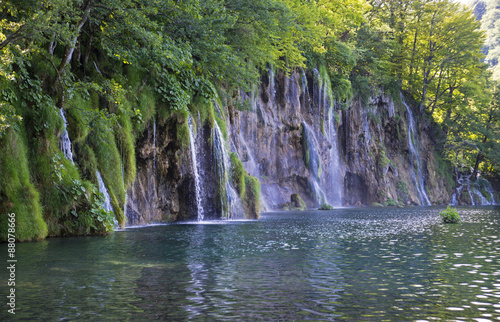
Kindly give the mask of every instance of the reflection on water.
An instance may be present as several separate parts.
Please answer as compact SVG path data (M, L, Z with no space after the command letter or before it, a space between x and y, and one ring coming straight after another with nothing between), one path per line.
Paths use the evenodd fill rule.
M149 319L172 320L236 320L240 319L305 320L399 320L466 319L499 320L500 313L500 209L491 207L458 209L464 221L456 225L442 225L438 214L442 207L399 209L342 209L324 212L274 213L264 214L261 220L174 224L122 230L106 237L52 239L38 243L17 244L16 319L49 319L138 320ZM0 314L0 319L11 318L4 309ZM0 253L7 254L7 245L1 244ZM4 282L8 279L4 270L0 276ZM2 285L2 295L8 291Z

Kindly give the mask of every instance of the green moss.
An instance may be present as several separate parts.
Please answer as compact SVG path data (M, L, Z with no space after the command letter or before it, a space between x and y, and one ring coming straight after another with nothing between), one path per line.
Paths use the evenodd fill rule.
M406 204L410 199L409 190L408 192L408 187L407 183L403 181L399 181L396 185L396 191L398 196L398 200L401 202Z
M236 153L230 153L231 167L231 182L237 191L243 203L246 218L257 219L260 217L260 197L261 186L258 179L248 174L244 169L242 162L238 158Z
M188 147L190 144L189 124L188 121L189 113L186 111L176 111L175 114L177 118L177 122L176 133L177 143L182 147Z
M29 137L29 148L30 154L28 158L30 169L33 174L32 178L40 192L40 201L43 207L43 217L47 225L49 236L56 236L77 235L90 231L90 226L83 226L86 222L74 218L77 213L89 207L90 201L81 194L75 194L75 186L80 184L81 180L78 168L63 155L59 150L57 134L61 132L63 123L58 111L54 106L49 109L42 107L32 108L25 113L24 125Z
M257 178L250 175L245 175L245 192L244 203L246 210L246 218L257 219L260 217L261 201L261 184Z
M381 171L391 162L389 158L388 158L386 154L385 147L381 144L379 144L379 152L377 156L377 164L379 168Z
M140 132L145 129L149 121L153 119L157 112L157 106L155 93L153 89L148 86L144 86L143 88L137 90L137 94L134 93L134 97L129 98L134 115L140 115L140 117L135 117L133 120L134 128L136 132ZM170 115L170 113L163 113L161 117L162 120L158 123L164 124ZM136 109L138 111L136 114Z
M209 102L200 97L195 97L192 103L189 107L189 112L190 110L191 115L197 116L198 115L202 124L208 124L212 128L214 124L215 120L215 112L213 103L209 101Z
M83 176L92 182L97 182L96 172L97 170L97 160L94 152L87 142L75 143L75 151L78 156L78 163L80 167L80 170Z
M85 140L89 132L88 121L87 115L93 108L93 101L89 98L85 99L80 93L75 93L72 99L68 105L69 107L66 111L66 117L68 124L68 133L73 143L81 142Z
M228 140L228 136L227 123L222 119L216 116L215 115L215 120L217 123L221 131L224 141L226 141Z
M110 130L105 120L100 120L92 123L92 132L89 136L89 144L94 152L97 163L97 167L100 172L109 194L112 201L113 209L117 219L121 224L124 202L125 204L125 189L124 182L121 170L122 164L119 150L116 143L114 134L112 130Z
M320 156L316 153L311 154L311 151L314 152L313 147L309 145L309 142L315 140L310 136L314 135L307 130L305 125L303 125L301 135L301 143L303 147L304 157L304 162L306 166L309 170L318 180L321 175L322 171L321 159Z
M299 210L307 210L307 206L306 204L299 194L295 193L291 195L290 200L291 200L290 204L294 209Z
M238 157L236 153L230 153L231 167L231 180L233 185L236 189L240 196L240 198L244 198L246 191L245 178L247 174L245 170L244 169L242 162L238 159Z
M111 202L115 216L115 217L122 228L125 227L125 218L123 210L124 202L120 203L115 194L109 191L108 192L110 196ZM105 183L107 188L108 187L108 183L107 185L105 180ZM106 179L103 176L103 181Z
M16 223L15 234L17 241L39 240L45 238L48 232L47 225L43 219L42 208L40 202L39 194L30 180L30 174L27 160L27 147L24 139L19 133L12 130L8 130L5 136L0 139L0 145L3 147L0 156L0 167L2 170L2 175L0 175L0 241L7 241L8 237L8 224L9 214L14 213Z
M132 127L129 116L125 114L119 116L118 123L114 127L114 131L117 147L120 152L120 155L123 166L123 172L124 180L126 187L130 186L134 182L136 174L136 167L135 150L134 139L132 135Z
M437 162L438 166L436 170L438 177L444 178L445 179L445 183L448 189L449 190L450 190L454 187L455 183L453 176L454 171L450 162L446 160L441 156L439 152L435 151L434 152L434 157Z

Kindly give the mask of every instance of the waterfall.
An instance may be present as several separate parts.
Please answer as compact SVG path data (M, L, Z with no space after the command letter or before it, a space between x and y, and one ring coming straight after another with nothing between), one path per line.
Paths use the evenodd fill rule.
M483 194L475 187L473 187L472 190L473 193L479 198L481 206L482 205L491 205L491 202L487 200L487 198L483 196Z
M310 100L308 86L307 78L304 70L302 70L301 85L303 99L302 100L302 105L304 109L307 105L308 104L310 104Z
M194 135L192 119L190 115L188 118L189 132L191 155L194 177L195 175L195 190L197 209L197 217L199 221L202 221L204 217L204 210L203 210L201 197L202 195L202 189L201 180L198 171L200 167L196 154L196 149Z
M340 171L340 161L337 132L335 124L334 103L330 80L326 74L323 78L320 72L316 67L313 70L314 79L313 84L313 104L318 111L312 113L317 115L316 120L313 124L315 139L322 141L321 150L326 150L326 164L320 165L322 174L316 177L320 180L315 181L323 194L321 203L326 202L332 205L338 206L342 206L343 181ZM318 141L314 140L310 143L316 143L316 149L319 149ZM302 84L302 90L307 92L308 88ZM320 140L321 136L324 139ZM304 99L307 93L305 93Z
M467 190L470 198L471 200L471 205L475 206L476 205L470 189L469 187Z
M313 84L313 103L311 107L311 112L313 112L314 106L315 105L316 105L318 109L317 114L321 116L321 109L325 107L321 104L324 102L323 97L325 87L322 79L318 69L314 67L313 72L314 79Z
M99 191L99 192L103 194L105 200L103 205L105 210L110 211L114 214L113 208L111 204L111 200L107 189L104 183L101 175L99 171L97 169L96 173L98 181ZM115 227L119 227L119 224L115 217L113 217L114 219L114 223Z
M247 161L243 162L244 168L246 172L255 177L261 182L262 182L260 173L259 168L254 156L243 135L240 133L239 135L239 139L245 149L245 152L248 158ZM261 198L261 206L263 207L264 211L270 211L273 209L269 205L265 198ZM252 141L255 143L256 139Z
M342 194L343 182L340 170L340 160L338 144L337 131L335 125L333 113L333 106L330 106L328 113L328 129L327 133L329 141L331 145L329 151L330 163L329 172L330 176L329 181L330 185L328 190L329 202L331 205L340 206L342 205Z
M272 66L268 69L269 75L269 93L270 97L269 98L270 102L275 103L276 92L275 79L273 70Z
M230 162L228 153L222 133L218 124L215 121L212 130L212 139L216 173L218 177L219 185L220 200L222 211L222 218L229 219L239 218L243 217L244 211L239 197L236 191L230 182L229 177Z
M458 205L457 197L457 193L455 192L453 192L452 197L452 201L451 199L450 205Z
M421 169L420 158L418 148L418 142L417 140L418 136L416 127L412 112L410 108L406 103L402 94L401 93L401 98L402 102L406 108L408 113L408 140L410 153L410 164L412 168L412 172L413 176L419 196L421 206L422 205L432 205L427 195L424 184L423 177ZM416 167L417 172L414 171Z
M153 157L153 168L154 178L156 178L156 117L154 117L153 120Z
M71 141L68 134L67 127L67 121L65 117L65 113L63 109L64 108L60 108L60 114L64 122L64 129L61 135L59 143L59 147L66 157L67 158L73 163L74 163L73 159L73 155L71 147Z
M320 177L322 170L321 162L316 139L313 133L307 124L303 121L303 144L304 144L306 164L313 177L313 181L312 185L313 195L315 202L319 205L325 202L325 195L320 186Z
M473 183L470 178L472 174L461 174L457 181L459 185L456 189L456 192L453 193L452 198L451 205L458 205L463 190L465 189L471 201L471 205L496 205L497 203L495 199L494 191L492 187L490 182L483 178L479 178ZM485 192L490 195L490 200L485 196L481 190ZM474 196L478 197L475 200Z

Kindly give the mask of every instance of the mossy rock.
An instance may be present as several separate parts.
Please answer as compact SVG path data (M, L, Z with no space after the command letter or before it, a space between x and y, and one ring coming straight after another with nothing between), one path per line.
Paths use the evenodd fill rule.
M299 194L295 193L291 195L290 200L291 200L290 204L293 210L300 210L302 211L307 210L307 206L306 204L300 196Z
M374 202L370 204L372 205L370 206L375 207L384 207L384 205L376 202Z

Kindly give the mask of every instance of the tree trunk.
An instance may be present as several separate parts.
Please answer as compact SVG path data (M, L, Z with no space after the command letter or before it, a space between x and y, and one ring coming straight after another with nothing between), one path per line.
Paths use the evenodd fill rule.
M85 4L83 10L84 12L81 19L76 27L75 35L70 44L66 46L62 60L58 68L59 74L62 74L65 68L71 60L75 49L77 40L81 30L83 26L86 22L90 14L92 0L88 0Z
M484 159L484 155L480 152L479 152L476 158L476 161L473 170L472 174L471 179L474 180L477 178L478 172L478 168L480 164L483 160ZM486 137L483 141L484 144L486 141Z

